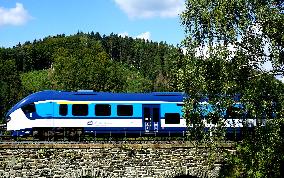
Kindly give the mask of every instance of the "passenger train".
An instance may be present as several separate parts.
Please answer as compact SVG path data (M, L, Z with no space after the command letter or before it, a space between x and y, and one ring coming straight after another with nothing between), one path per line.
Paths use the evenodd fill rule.
M35 131L39 132L42 130L63 129L80 131L82 133L95 134L104 133L117 134L121 133L130 134L172 134L176 133L184 135L187 130L186 120L182 117L183 113L182 108L184 99L188 97L185 93L177 92L163 92L141 93L119 93L97 92L83 90L75 92L57 91L49 90L51 91L42 91L29 95L16 104L6 115L7 130L12 132L12 136L21 136L34 134ZM226 127L231 127L230 123L234 122L236 127L242 127L240 119L232 120L227 120ZM206 127L210 127L209 123Z

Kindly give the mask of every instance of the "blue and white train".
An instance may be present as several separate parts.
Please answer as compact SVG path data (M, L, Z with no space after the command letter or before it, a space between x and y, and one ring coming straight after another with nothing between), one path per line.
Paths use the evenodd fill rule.
M177 92L163 93L159 92L147 93L114 93L100 92L80 91L76 92L54 91L41 91L28 96L15 105L7 114L6 118L8 131L12 131L13 135L23 135L28 133L32 130L39 128L82 128L84 132L88 133L92 132L101 133L119 133L123 132L132 133L155 133L178 132L184 132L186 129L186 123L182 116L182 105L185 95Z
M187 129L186 120L182 118L183 114L182 109L183 102L187 95L180 92L163 92L141 93L113 93L86 91L84 90L76 92L56 91L43 91L32 94L28 96L15 105L6 115L7 130L12 132L12 136L21 136L31 134L33 130L63 128L80 128L85 133L122 133L159 134L166 134L175 133L184 134ZM226 125L229 128L233 122L235 127L242 127L241 120L237 119L228 119ZM212 125L206 123L206 127L211 127Z

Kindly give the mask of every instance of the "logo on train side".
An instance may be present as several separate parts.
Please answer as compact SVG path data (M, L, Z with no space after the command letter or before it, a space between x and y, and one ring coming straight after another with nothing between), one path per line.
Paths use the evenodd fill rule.
M93 125L93 121L89 121L88 120L87 125Z

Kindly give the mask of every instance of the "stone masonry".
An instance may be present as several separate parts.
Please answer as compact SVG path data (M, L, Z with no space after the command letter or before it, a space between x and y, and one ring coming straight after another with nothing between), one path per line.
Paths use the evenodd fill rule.
M132 146L128 144L118 144L120 145L88 147L72 148L72 145L67 148L21 148L0 148L0 177L71 177L69 178L78 177L173 177L181 174L194 175L200 177L217 177L220 167L219 163L209 169L203 164L207 157L206 150L202 151L198 150L198 155L195 147L180 147L136 146Z

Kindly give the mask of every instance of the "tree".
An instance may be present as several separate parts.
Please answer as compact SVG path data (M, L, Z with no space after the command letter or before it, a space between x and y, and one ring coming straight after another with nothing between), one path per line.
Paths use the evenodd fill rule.
M18 71L16 69L16 65L14 60L5 60L0 58L0 121L3 122L3 120L2 120L7 112L24 94L22 88Z
M28 93L33 93L38 91L52 89L52 82L53 84L52 77L52 71L50 68L49 70L33 71L21 74L21 82L25 91Z
M69 51L69 50L63 48L59 50L55 57L53 77L56 82L55 88L66 90L70 90L91 89L97 91L106 91L119 92L124 90L125 83L127 79L127 74L124 73L124 67L118 63L111 60L109 56L102 48L99 42L93 42L91 49L83 46L77 46L76 50Z
M196 47L207 44L210 48L215 44L222 44L226 47L229 45L234 45L237 49L241 49L245 52L250 55L255 62L267 60L271 60L276 67L281 67L283 64L283 48L284 40L282 31L284 18L283 9L283 2L278 0L266 0L262 1L250 0L236 0L212 1L190 0L186 0L186 9L181 16L183 25L185 26L185 30L188 35L185 43L189 47ZM267 49L264 49L265 45L269 45ZM255 64L254 62L249 65Z
M253 139L244 139L237 154L237 158L240 162L237 166L239 172L232 176L268 177L271 176L276 177L280 176L280 169L281 165L278 160L284 159L284 155L283 151L276 152L272 151L267 151L272 149L283 150L283 136L279 131L283 124L283 84L276 80L273 75L280 73L283 74L284 65L283 60L283 48L284 40L283 27L284 17L283 10L284 6L283 1L273 0L255 1L257 0L218 0L214 1L192 0L186 0L186 10L181 15L182 25L185 27L186 37L184 41L184 45L187 49L187 56L183 67L179 70L178 75L179 87L190 94L191 98L187 103L185 110L185 115L191 122L196 121L201 121L200 114L195 112L199 108L195 101L199 101L200 96L209 95L210 101L213 106L217 103L224 108L229 107L232 103L229 98L221 96L231 96L237 93L241 94L242 98L241 101L245 107L245 111L250 113L250 117L256 119L258 124L254 131L255 135L248 135L248 137ZM269 71L263 71L260 64L270 60L275 70ZM269 113L272 109L275 114L274 119L269 121L265 127L261 126L263 118L270 118ZM273 164L269 172L262 168L269 163ZM276 145L272 144L267 141L276 139L280 138ZM213 120L215 116L213 112L208 118L208 122ZM245 159L241 156L250 153L249 159ZM220 121L226 119L220 115L217 117ZM265 155L268 152L272 159L268 159ZM212 140L216 137L202 137ZM259 149L256 154L253 149ZM277 107L273 106L273 103L277 103ZM257 148L252 145L260 145ZM198 127L201 122L196 124Z

